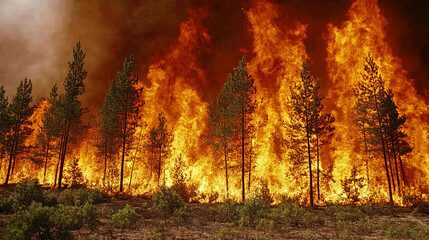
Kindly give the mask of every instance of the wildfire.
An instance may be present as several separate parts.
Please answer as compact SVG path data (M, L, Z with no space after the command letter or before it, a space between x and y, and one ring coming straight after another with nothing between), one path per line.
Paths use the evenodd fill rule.
M376 159L369 159L364 150L358 129L353 122L355 115L353 108L355 100L352 90L360 79L365 57L370 53L380 67L380 72L388 87L392 89L399 113L406 116L405 131L413 151L404 156L404 166L409 185L428 195L429 180L429 168L421 167L429 165L429 109L423 98L418 95L413 82L402 65L401 59L395 56L386 38L386 28L388 22L382 13L376 0L356 0L347 12L348 19L339 26L328 24L324 35L326 43L327 82L329 88L323 101L325 112L331 112L335 119L335 132L331 144L322 151L321 170L324 176L333 175L323 179L321 204L328 201L341 202L344 196L341 181L350 175L353 165L357 167L366 184L360 191L365 200L385 201L388 195L385 177L379 169L382 163ZM160 178L161 184L172 185L173 170L178 159L182 160L190 177L190 185L194 186L200 195L219 195L221 201L226 197L225 178L216 163L218 157L206 143L205 138L209 128L207 112L209 103L202 99L201 92L207 81L206 75L199 61L199 57L210 49L212 37L202 22L209 15L204 9L189 10L189 18L180 24L180 33L176 41L163 53L153 58L144 81L139 83L143 88L141 116L133 141L130 145L132 149L126 157L124 178L125 192L136 195L152 192L159 187L154 171L148 162L148 154L144 143L150 129L158 124L158 113L163 112L167 120L167 126L173 137L171 154L164 161ZM298 171L289 156L289 150L284 143L290 133L285 126L291 119L291 111L288 104L290 88L300 75L303 61L308 60L305 44L307 25L299 22L285 26L278 23L279 7L268 0L254 1L245 12L253 39L252 49L245 51L253 55L247 56L249 73L255 79L257 107L253 119L255 130L252 140L252 174L247 176L250 188L247 194L257 190L262 181L277 201L283 195L297 198L306 204L309 188L305 175ZM93 145L96 127L92 126L85 135L80 137L66 160L66 165L77 157L86 186L107 188L103 180L102 161ZM43 180L43 168L28 160L19 160L16 167L19 174L14 175L12 181L18 182L24 179L37 177ZM31 117L33 133L24 143L28 146L35 146L42 119L49 106L48 101L41 101ZM118 188L117 168L120 156L119 152L117 158L108 167L111 189ZM240 176L231 174L230 196L237 199L240 195ZM57 158L53 157L48 167L46 184L54 184ZM395 202L401 202L401 196L397 191L394 196ZM208 201L207 197L201 197L199 201Z

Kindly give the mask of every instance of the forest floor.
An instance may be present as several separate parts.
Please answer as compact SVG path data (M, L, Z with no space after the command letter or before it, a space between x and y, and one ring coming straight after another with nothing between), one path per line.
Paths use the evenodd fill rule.
M225 207L225 203L190 203L186 205L185 213L181 215L168 215L158 209L154 208L152 200L147 198L129 197L123 197L106 199L101 203L95 205L97 222L94 228L90 229L85 227L71 231L75 239L189 239L429 239L429 214L415 208L384 206L370 206L362 207L338 206L302 207L292 204L287 207L274 206L262 210L258 209L252 213L241 215L245 210L235 210L231 208ZM125 228L119 228L112 222L112 214L123 208L128 204L138 213L138 218ZM7 197L14 187L8 186L0 186L0 196ZM11 218L11 214L0 214L0 218L5 224ZM231 216L238 213L236 221L232 220Z

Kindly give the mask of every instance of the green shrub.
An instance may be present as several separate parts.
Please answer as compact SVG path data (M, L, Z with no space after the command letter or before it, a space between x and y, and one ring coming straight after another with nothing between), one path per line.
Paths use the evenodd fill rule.
M288 224L292 226L302 226L307 227L313 225L323 225L322 219L308 210L303 207L298 206L296 203L292 203L287 200L287 198L284 198L281 204L279 204L273 213L272 216L278 223L283 224Z
M238 209L239 204L233 200L227 199L224 203L219 206L219 215L227 219L225 220L229 222L234 222L238 221L239 217L237 209Z
M171 188L174 192L178 194L185 202L189 202L189 201L197 196L197 192L198 186L195 184L191 184L190 182L191 176L191 172L189 171L189 167L182 157L182 155L179 155L179 157L175 159L175 163L172 170L172 176L173 184Z
M94 205L87 202L85 205L79 207L77 206L71 206L59 205L56 209L57 212L52 217L57 226L61 226L67 229L74 230L81 229L79 228L85 227L89 229L93 229L97 222L97 216Z
M52 191L46 191L44 192L44 196L43 205L46 206L56 206L58 203L57 199L58 195L56 192Z
M261 223L261 219L266 219L269 215L268 210L269 210L264 201L260 199L250 199L244 204L238 207L237 211L238 211L239 222L238 222L240 226L248 226L255 227L259 224Z
M12 209L15 212L19 210L20 209L26 208L31 205L33 201L37 202L42 203L44 202L44 198L43 191L40 185L38 185L38 180L36 179L32 181L19 183L15 188L13 193L12 194L9 199Z
M127 204L125 208L120 210L112 215L111 219L112 221L117 227L122 228L130 226L133 223L138 219L139 215L132 209L130 205Z
M155 228L156 229L152 229L149 234L147 234L142 238L145 240L160 240L165 239L165 235L163 229L159 229Z
M83 189L66 189L59 193L58 196L58 203L66 205L82 206L86 204L86 203L95 204L102 202L103 198L103 197L100 191L96 189L95 190L91 190L85 189L81 188Z
M5 231L5 235L7 239L12 240L42 239L46 240L51 239L73 239L73 237L67 228L67 224L58 220L55 222L55 216L59 213L55 207L48 207L44 206L40 203L33 202L26 210L20 210L12 216L7 225Z
M159 191L153 196L154 207L159 209L163 211L168 215L171 215L177 210L185 207L185 204L183 200L179 198L180 197L169 188L164 186L161 186Z
M421 240L425 240L429 239L429 228L424 228L411 226L408 224L394 225L396 224L391 224L385 228L383 232L385 236L389 238L400 239L410 239Z
M365 217L366 213L365 215L360 208L361 207L348 206L344 206L337 204L339 205L333 205L328 207L328 213L332 214L338 222L339 221L349 221L356 222L361 219Z
M0 214L3 213L9 213L12 209L11 204L11 200L10 202L9 198L0 198Z

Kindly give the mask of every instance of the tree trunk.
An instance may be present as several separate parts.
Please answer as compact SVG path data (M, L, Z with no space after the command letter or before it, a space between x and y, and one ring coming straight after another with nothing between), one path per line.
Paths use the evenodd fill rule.
M320 172L319 167L320 163L319 162L319 135L320 134L316 133L316 149L317 153L316 151L317 157L317 188L318 200L320 200L320 193L319 176ZM316 130L318 127L317 125Z
M396 174L397 180L398 190L399 194L401 194L400 183L399 175L398 166L396 154L395 150L395 146L393 140L391 142L394 158L395 164Z
M402 161L401 156L401 150L399 144L398 136L396 132L396 137L395 135L396 140L396 144L398 151L398 157L400 165L402 175L403 183L404 181L404 186L407 186L406 176L404 170Z
M11 170L13 158L14 157L15 145L17 134L18 127L16 123L15 128L14 134L13 136L11 149L9 159L9 163L6 177L5 184L8 184Z
M45 158L44 173L43 182L45 185L46 172L47 168L47 164L49 153L50 140L51 139L47 140L47 145L45 154Z
M158 167L158 188L160 185L160 179L161 171L162 155L162 132L161 135L161 143L159 148L159 152Z
M124 166L125 156L126 138L127 120L128 114L128 110L126 107L124 117L124 127L122 143L122 155L121 168L120 185L120 192L124 191L123 190L123 180Z
M229 198L229 193L228 178L228 171L227 156L227 148L225 144L224 149L224 154L225 170L226 185L227 199Z
M388 151L387 155L389 165L390 173L393 189L393 191L396 191L396 187L394 179L394 175L392 165L391 158L389 152ZM387 152L389 148L389 147L387 143L386 142L386 146Z
M250 144L249 159L249 176L248 189L250 192L251 183L251 179L252 163L252 156L253 142L253 138L250 139Z
M133 171L137 155L138 149L139 151L139 146L141 139L142 134L142 130L141 129L139 136L139 138L136 149L133 161L130 175L129 189L130 191L133 174Z
M245 127L244 128L245 120L244 106L243 105L242 114L242 127L241 131L242 143L242 201L244 204L245 200L245 174L244 170L245 164L244 159L245 161L244 154L244 143L245 135L244 131Z
M58 185L58 190L61 190L62 176L63 178L63 171L65 160L67 149L68 138L69 134L70 127L70 123L68 120L66 124L66 129L64 137L63 148L61 152L61 159L59 168Z
M387 162L386 149L384 136L382 128L381 118L380 111L378 107L377 100L375 99L376 107L376 109L378 117L378 122L380 133L381 143L382 145L383 155L385 166L386 175L388 182L389 194L389 198L390 204L393 204L392 188L390 180L389 171ZM375 98L375 95L374 97Z
M103 186L105 186L105 182L107 167L107 163L108 147L108 133L106 134L105 145L104 161L104 167L103 182ZM107 130L108 132L108 129Z
M370 158L368 155L368 157L365 162L366 162L366 169L367 179L367 183L368 187L370 186L369 173L369 162ZM362 130L363 128L364 141L365 153L369 152L368 151L366 136L365 125L365 120L363 123Z
M311 206L315 205L312 203L314 202L313 197L313 193L312 176L312 168L311 163L310 146L310 142L309 121L307 116L306 115L307 120L306 118L307 137L307 149L308 155L309 165L310 183L309 181L310 189L310 204Z

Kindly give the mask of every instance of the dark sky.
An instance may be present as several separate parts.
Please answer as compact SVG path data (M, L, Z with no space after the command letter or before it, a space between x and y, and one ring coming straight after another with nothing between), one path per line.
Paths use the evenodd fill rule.
M210 14L203 22L212 38L211 48L198 58L206 74L209 90L201 93L203 99L210 100L224 81L243 53L242 49L252 50L252 37L247 30L248 22L242 10L249 7L248 0L236 1L220 0L216 1L202 0L155 0L137 1L90 0L64 1L3 0L0 4L0 84L4 85L9 96L13 96L20 81L27 77L33 80L35 99L47 94L51 86L55 83L61 85L67 72L67 62L72 58L72 48L77 41L81 41L83 48L87 54L86 67L88 71L87 90L84 99L87 106L94 109L100 105L104 97L108 82L120 68L124 58L134 53L141 77L145 76L148 65L160 55L168 51L171 44L177 39L180 23L188 18L188 8L206 8ZM395 55L403 59L403 63L411 78L415 79L419 93L423 95L423 89L429 88L429 19L424 1L394 1L380 0L379 3L389 23L387 30L390 44ZM274 0L280 7L280 16L279 23L287 24L296 20L308 25L308 34L306 42L307 52L312 60L312 71L322 79L325 77L325 43L322 36L328 22L338 25L346 19L346 13L352 1L335 0L329 1Z

